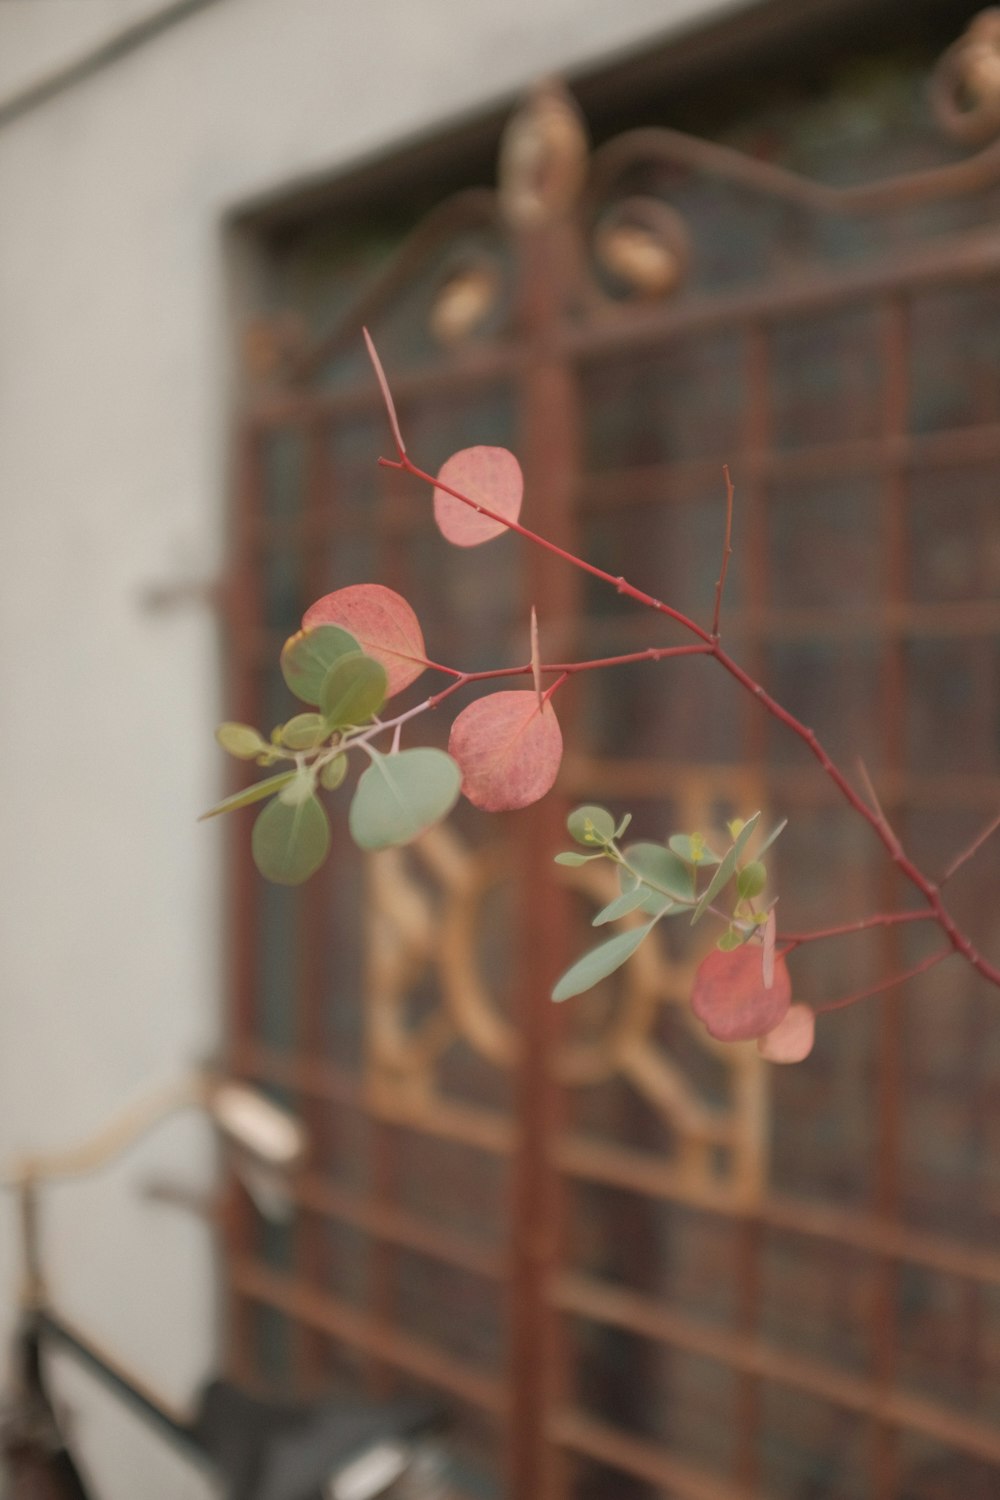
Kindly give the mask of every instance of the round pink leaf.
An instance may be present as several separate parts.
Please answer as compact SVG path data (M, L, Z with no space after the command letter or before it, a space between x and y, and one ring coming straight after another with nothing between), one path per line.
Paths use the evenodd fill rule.
M311 605L303 618L303 630L326 624L337 624L356 638L362 650L384 666L388 677L388 697L396 694L416 680L427 667L426 650L420 624L411 606L397 592L378 584L351 585L326 595Z
M562 734L554 711L548 702L541 705L534 690L512 690L493 693L472 703L454 720L448 750L463 771L462 791L474 805L489 812L523 808L544 796L554 783L562 759Z
M466 547L478 545L502 534L507 528L504 521L516 521L520 512L523 490L523 478L517 458L508 449L488 446L477 446L458 451L446 461L437 475L438 484L447 486L472 500L471 505L440 488L434 489L434 515L439 528L446 539L456 545ZM485 514L475 506L483 506L502 520Z
M761 1055L772 1062L789 1064L803 1061L812 1050L815 1038L815 1015L810 1007L799 1004L790 1006L784 1017L775 1028L757 1039L757 1048Z
M692 1010L713 1037L722 1041L751 1040L775 1029L790 1009L791 987L785 958L780 956L775 962L773 982L769 988L764 985L760 947L754 942L730 951L712 950L697 968L691 999Z

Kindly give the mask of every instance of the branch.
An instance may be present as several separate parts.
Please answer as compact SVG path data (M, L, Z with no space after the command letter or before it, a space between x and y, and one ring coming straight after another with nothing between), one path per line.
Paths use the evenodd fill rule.
M374 369L386 408L393 436L400 459L405 459L406 452L391 392L380 360L367 328L362 329L368 354Z
M952 955L954 948L950 946L938 950L910 969L896 974L886 980L836 1001L812 1007L817 1014L830 1012L844 1009L860 1001L886 991L912 979L927 971Z
M728 465L724 465L723 470L726 488L726 518L723 551L720 574L715 586L715 599L711 635L713 641L718 641L720 632L720 620L722 600L732 548L731 542L733 511L734 490Z
M891 844L896 851L901 852L902 846L885 813L863 758L859 757L857 762L859 771L879 826L883 831L887 844Z
M867 822L903 875L925 898L932 918L948 940L949 950L959 952L977 973L1000 989L1000 970L981 956L944 905L937 885L906 855L885 816L863 764L861 768L872 798L872 807L863 800L828 753L815 732L781 704L722 648L717 633L709 632L690 617L641 590L621 576L617 577L457 490L414 465L405 453L387 383L369 338L369 348L382 387L399 452L398 460L378 459L380 465L405 472L446 493L579 570L606 583L635 602L675 621L702 643L699 650L714 657L721 667L748 691L776 721L780 722L806 746L826 775L857 814ZM729 542L727 517L727 547L716 590L719 609L725 576ZM586 670L588 664L578 663L571 670ZM648 652L630 659L654 658ZM600 665L611 665L614 659L607 658Z
M787 954L796 948L814 942L850 935L868 930L914 922L935 921L934 913L928 909L915 909L894 913L879 913L864 919L827 928L791 934L779 934L778 940L783 946L783 952Z
M674 620L709 646L713 644L710 633L686 615L634 586L622 577L614 575L564 549L541 535L500 514L484 504L443 483L411 462L404 451L398 460L379 458L379 466L409 473L434 488L450 495L479 513L488 517L518 535L580 570L614 587L617 592L640 604Z
M1000 827L1000 813L952 862L938 882L939 888L952 878L955 873L959 870Z

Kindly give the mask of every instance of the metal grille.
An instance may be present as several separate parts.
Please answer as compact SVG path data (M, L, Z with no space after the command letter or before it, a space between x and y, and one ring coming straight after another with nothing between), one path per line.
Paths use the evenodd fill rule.
M416 1382L445 1392L458 1413L456 1492L560 1500L668 1494L682 1500L927 1500L994 1495L1000 1482L1000 1295L997 1042L991 995L951 965L825 1026L807 1065L765 1072L754 1053L706 1046L683 1003L698 950L670 938L617 981L559 1011L546 999L553 977L581 944L599 889L549 876L566 805L586 798L631 811L647 837L767 807L791 819L778 860L783 917L792 928L850 919L899 898L891 868L807 761L703 659L586 678L568 707L570 755L557 796L530 812L490 821L464 811L413 849L362 861L343 836L328 870L300 895L261 889L243 854L234 855L233 1062L298 1102L317 1140L292 1229L265 1237L243 1208L228 1238L234 1360L244 1373ZM692 613L706 615L718 565L723 461L739 485L737 548L724 632L730 647L848 763L863 754L893 823L927 866L941 866L997 805L1000 611L1000 234L993 226L1000 148L843 194L719 145L664 131L633 132L588 157L573 107L551 92L532 101L507 129L499 193L468 193L432 214L319 345L300 347L285 323L261 347L280 377L261 381L244 421L232 614L237 716L266 724L286 716L273 663L306 604L332 587L373 578L400 590L421 614L432 656L473 668L524 658L524 605L538 600L549 653L592 655L670 642L661 630L508 538L476 553L451 552L428 525L428 497L384 478L372 462L386 442L377 396L356 350L359 321L371 322L394 385L409 448L429 468L469 442L510 443L523 459L532 525ZM795 972L803 997L819 1002L923 956L914 927L802 953ZM990 91L975 92L968 41L951 50L934 79L938 114L967 139L996 130ZM954 903L987 949L1000 867L988 853Z

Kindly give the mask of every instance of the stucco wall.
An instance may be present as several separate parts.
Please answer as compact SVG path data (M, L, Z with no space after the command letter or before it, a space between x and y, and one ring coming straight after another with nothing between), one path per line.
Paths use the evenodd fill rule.
M550 70L566 71L741 3L731 0L306 0L219 0L143 47L0 127L0 702L4 747L0 837L6 866L0 924L4 998L0 1012L0 1139L3 1155L55 1146L100 1123L110 1110L212 1050L219 1021L220 866L216 830L194 822L219 789L222 768L211 738L219 701L217 638L211 613L196 605L152 615L141 604L150 583L211 576L220 563L226 470L229 328L220 229L223 213L248 198L371 155L447 119L473 113ZM207 1132L191 1119L174 1125L108 1181L63 1191L49 1221L49 1263L58 1300L177 1400L189 1394L211 1359L214 1332L211 1260L203 1230L171 1210L141 1203L134 1184L154 1168L206 1183L212 1167ZM76 1375L64 1377L95 1477L108 1500L202 1495L206 1486ZM39 66L18 67L18 5L0 6L1 80L12 94ZM15 1276L14 1215L0 1202L0 1283Z

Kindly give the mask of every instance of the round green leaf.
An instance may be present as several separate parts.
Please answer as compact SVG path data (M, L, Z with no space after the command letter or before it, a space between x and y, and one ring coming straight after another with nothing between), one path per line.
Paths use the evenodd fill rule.
M737 889L740 898L746 900L752 899L761 893L766 883L767 873L764 864L759 861L751 861L737 875Z
M216 739L222 748L235 757L247 760L254 759L267 749L267 743L256 729L250 726L235 722L226 722L218 726L215 732Z
M319 702L329 726L337 728L362 725L368 722L383 704L387 693L388 679L385 668L381 663L359 651L344 654L332 665L323 682Z
M621 933L590 950L579 959L563 974L552 991L552 999L557 1002L570 998L587 990L614 972L625 963L652 929L652 923Z
M599 853L584 855L574 851L565 851L554 856L554 861L558 864L571 867L578 867L602 857Z
M337 625L324 624L298 632L287 641L281 652L280 665L286 684L297 697L310 704L319 704L323 684L328 672L338 658L350 652L358 652L359 646L355 637Z
M347 771L348 762L346 754L339 754L322 765L319 775L320 784L327 790L336 790L344 781Z
M279 793L279 800L286 805L293 807L305 802L314 795L315 787L315 775L311 768L301 767L296 772L292 780Z
M297 715L287 722L282 729L282 741L289 748L295 750L307 750L315 748L329 736L330 730L323 716L313 711Z
M297 774L296 770L289 770L255 783L228 797L199 817L199 822L243 807L264 799L276 793L293 781Z
M591 805L584 805L571 812L567 819L567 828L572 837L578 842L584 845L607 845L615 836L615 823L610 813L602 807Z
M694 877L692 869L667 847L650 842L640 842L626 847L622 854L631 869L619 868L619 878L623 893L632 891L637 884L636 875L649 887L641 908L651 914L661 914L672 901L691 903L694 895Z
M329 824L324 810L314 795L294 805L290 805L277 798L258 815L252 834L252 851L255 864L264 877L278 884L295 885L302 883L320 867L327 855L330 839Z
M349 826L352 837L360 847L372 850L410 842L450 812L460 794L461 772L456 762L443 751L431 748L418 748L387 756L378 754L359 780L349 812Z

